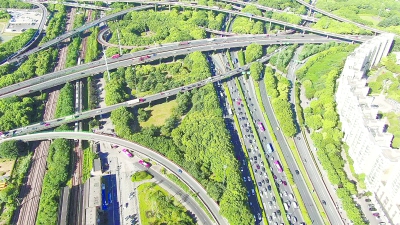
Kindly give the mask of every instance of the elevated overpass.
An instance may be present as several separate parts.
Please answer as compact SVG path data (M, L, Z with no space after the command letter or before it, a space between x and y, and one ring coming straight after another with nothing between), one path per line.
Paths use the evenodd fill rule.
M34 78L12 85L0 89L0 99L13 96L21 96L63 84L68 82L97 74L106 71L108 69L115 69L121 67L126 67L156 60L172 57L178 55L185 55L197 51L213 51L221 49L244 47L252 43L257 43L261 45L284 44L325 43L334 41L318 35L282 35L268 36L264 35L248 35L210 39L195 40L177 43L165 44L157 47L123 55L117 59L107 58L107 67L104 60L100 60L80 65ZM333 40L339 42L347 42L346 40Z
M6 61L9 63L15 63L21 60L22 60L28 56L35 53L52 46L60 42L77 34L94 26L95 26L100 23L123 15L132 11L135 11L147 9L154 7L151 5L147 5L145 6L135 7L131 8L112 14L91 22L73 30L62 35L41 45L30 50L24 53L13 59Z
M83 8L95 10L98 10L107 11L112 9L107 7L98 6L91 4L84 4L69 2L62 1L61 4L62 4L66 6L79 8ZM41 3L55 4L59 4L59 2L55 1L45 1Z
M44 26L46 23L48 16L48 12L46 7L42 4L34 2L31 2L27 1L27 3L37 6L41 10L42 14L42 17L38 28L32 39L22 48L10 56L6 59L1 62L0 63L1 64L2 64L13 59L17 57L22 53L28 49L33 44L36 42L43 30Z

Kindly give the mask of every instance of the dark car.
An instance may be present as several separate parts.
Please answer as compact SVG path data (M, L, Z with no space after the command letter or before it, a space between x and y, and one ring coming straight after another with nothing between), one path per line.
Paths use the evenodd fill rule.
M257 160L257 156L254 156L254 160Z
M260 169L260 166L258 164L256 165L257 169Z
M278 210L275 212L280 216L281 216L281 212L282 211Z
M258 182L258 186L260 186L261 188L262 184L261 182L260 182Z
M324 200L322 200L322 202L325 206L326 205L326 201Z
M286 186L287 186L287 182L285 181L281 182Z
M371 200L369 199L365 199L365 202L371 202Z
M377 211L377 209L375 208L369 208L369 211Z
M44 125L46 123L44 122L40 122L40 125Z
M298 176L299 175L299 171L297 170L295 170L295 172Z
M271 191L272 190L271 185L268 185L267 189L268 187L268 191Z

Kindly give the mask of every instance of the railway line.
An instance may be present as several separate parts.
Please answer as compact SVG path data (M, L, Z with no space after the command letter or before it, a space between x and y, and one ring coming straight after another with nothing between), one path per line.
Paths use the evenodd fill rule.
M20 206L19 206L14 215L12 224L23 225L35 225L38 211L44 175L45 175L48 151L50 145L50 141L41 141L36 149L35 148L31 166L29 170L23 186L22 185L20 195L19 197L23 199ZM45 105L45 109L43 117L44 121L54 118L56 108L56 104L59 94L59 89L54 89L49 93L47 101ZM59 60L57 65L53 71L58 71L64 69L67 52L67 47L65 46L59 50ZM76 9L72 9L68 15L68 19L66 29L67 31L72 29Z

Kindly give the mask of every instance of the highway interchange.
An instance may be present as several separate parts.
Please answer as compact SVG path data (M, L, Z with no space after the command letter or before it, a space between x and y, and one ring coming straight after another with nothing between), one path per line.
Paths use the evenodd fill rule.
M146 97L144 102L134 102L130 101L99 109L83 112L73 119L61 118L56 120L46 121L47 125L40 123L9 131L17 136L1 140L0 142L12 139L28 141L61 138L96 140L101 139L139 151L161 163L184 180L194 190L200 190L204 191L202 199L209 208L211 212L218 212L217 206L207 195L204 189L189 175L185 173L181 174L177 173L178 167L160 155L150 155L155 152L133 143L121 139L89 133L79 133L63 132L30 134L34 132L44 130L64 124L89 118L109 112L119 107L130 107L146 103L185 91L202 86L209 83L227 79L243 71L248 70L248 65L218 76L192 84ZM361 42L367 40L367 37L354 37L346 35L336 35L325 32L316 31L310 28L290 24L286 26L317 33L327 36L313 35L282 35L274 36L258 35L229 37L191 41L184 45L177 43L167 44L138 52L124 55L117 59L107 59L109 69L134 65L179 55L187 54L196 51L213 51L221 49L242 47L254 42L263 45L297 43L324 43L332 41L328 37L338 37L340 42L351 41ZM85 64L35 78L0 89L0 98L10 97L14 95L21 96L62 84L66 82L79 79L106 71L105 60L100 60L92 63ZM21 58L50 46L100 23L95 21L46 43L40 47L35 48L18 57ZM240 113L241 104L235 105L235 111L241 119L241 131L247 137L246 148L251 150L250 157L257 157L259 153L248 140L252 139L245 126L251 118ZM245 92L247 102L254 111L252 116L255 121L261 120L265 126L264 118L255 99L254 92ZM273 202L267 191L262 191L265 186L261 185L262 197L267 202L264 206L268 215L272 215L276 209L269 206L269 202ZM216 10L215 8L170 2L147 2L151 4L168 4ZM297 185L304 183L303 179L295 175L297 168L296 164L287 159L291 166L290 170L294 176ZM281 181L280 189L288 194L281 197L286 201L293 201L290 195L291 191L290 186L283 185ZM267 20L263 17L251 16L238 12L225 10L229 13L240 15L271 22L286 25L280 21ZM234 82L228 81L227 83L233 99L239 99ZM314 205L307 208L307 209L315 222L320 219ZM308 192L304 184L304 188L299 187L303 200L309 198L308 203L314 204L310 197ZM266 109L267 113L273 127L279 127L271 109ZM265 140L262 145L271 142L270 134L258 131L261 139ZM119 12L121 16L130 11L152 8L152 5L132 8ZM301 219L300 211L291 207L289 213L297 219ZM221 58L222 65L215 62L220 71L225 71L227 58ZM248 90L252 90L252 86L244 81L243 77L239 79L242 86ZM256 183L266 180L259 170L256 174ZM281 132L276 132L280 144L284 140ZM221 225L223 220L218 213L214 216ZM112 13L107 19L103 18L101 22L119 16ZM291 151L281 144L285 156ZM273 173L278 175L277 180L284 180L281 174ZM144 60L138 60L142 56L152 56ZM333 220L335 224L342 224L341 220ZM278 158L275 152L268 157ZM253 169L257 169L257 163L252 163ZM261 61L266 61L270 57L264 57ZM338 212L328 212L328 216ZM223 8L216 11L225 12ZM267 101L263 105L270 105ZM275 220L281 222L279 217ZM273 159L269 158L271 164ZM25 134L31 135L19 136Z

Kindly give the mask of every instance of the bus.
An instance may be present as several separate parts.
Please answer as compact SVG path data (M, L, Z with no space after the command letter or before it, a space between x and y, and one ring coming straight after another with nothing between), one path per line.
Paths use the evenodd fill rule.
M259 128L262 132L266 130L265 129L262 123L260 122L258 122L258 126Z
M268 153L272 153L273 152L273 148L272 143L268 143L270 144L267 144L267 151Z
M279 172L283 172L283 169L279 161L277 160L275 161L274 162L274 163L278 171Z

